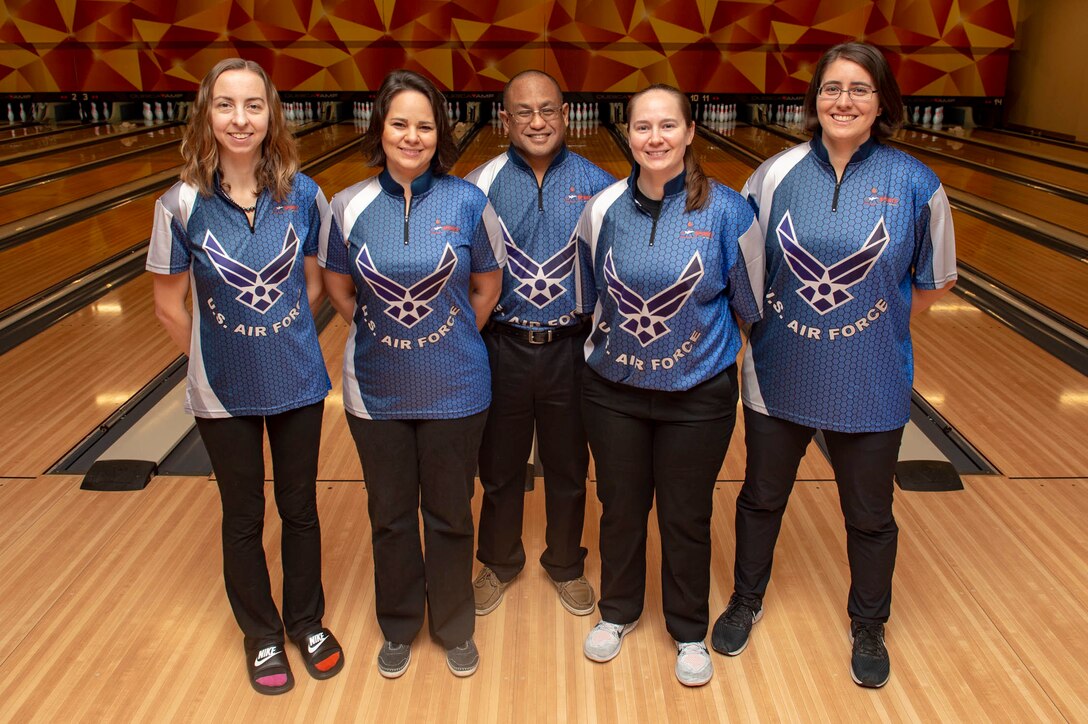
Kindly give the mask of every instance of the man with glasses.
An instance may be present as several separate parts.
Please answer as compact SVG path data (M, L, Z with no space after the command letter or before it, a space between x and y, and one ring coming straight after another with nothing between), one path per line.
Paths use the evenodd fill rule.
M588 452L580 408L580 391L588 318L579 315L572 271L578 254L571 233L587 201L616 179L565 146L569 110L556 79L536 69L517 73L505 86L500 118L508 132L511 147L465 177L485 192L507 228L508 260L500 299L484 331L492 372L492 400L478 461L484 493L478 536L477 558L484 565L474 581L476 615L486 615L499 606L505 590L522 569L526 558L521 539L524 503L525 465L531 451L535 425L545 482L546 548L539 560L558 590L561 605L574 615L587 615L594 610L595 593L584 575L585 548L581 546L585 506Z

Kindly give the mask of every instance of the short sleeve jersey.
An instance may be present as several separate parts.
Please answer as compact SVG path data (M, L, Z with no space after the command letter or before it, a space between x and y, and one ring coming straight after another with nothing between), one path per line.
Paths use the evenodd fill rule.
M764 262L762 238L751 209L737 192L711 181L708 201L701 210L686 211L685 174L668 182L657 217L641 205L633 191L638 169L633 176L608 187L589 202L575 230L582 250L578 273L579 292L593 309L593 329L585 347L587 363L598 374L612 381L646 389L683 391L708 380L735 363L742 342L733 313L744 323L760 319Z
M190 273L194 319L187 377L186 411L198 417L215 418L246 415L271 415L315 403L327 395L330 385L307 296L303 257L317 254L321 219L328 203L315 181L299 172L285 201L277 201L265 190L257 200L254 225L251 229L245 213L229 199L217 182L214 194L202 197L195 187L179 181L157 201L146 266L148 271L161 274Z
M507 229L507 260L500 299L491 319L522 328L572 326L579 323L573 282L577 251L572 232L583 209L591 197L616 181L614 177L564 146L550 165L539 184L533 171L513 147L474 170L466 178L484 191Z
M909 419L913 366L910 321L912 287L936 290L956 279L955 244L948 199L937 177L928 167L909 155L870 139L854 154L839 183L818 133L812 141L777 154L759 167L742 189L755 209L766 239L767 283L764 320L752 328L750 349L743 366L743 401L758 412L812 427L844 432L886 431L904 426Z
M487 409L490 403L490 373L487 355L469 299L470 274L494 271L506 262L502 226L482 191L462 179L425 173L412 182L411 204L406 205L402 187L384 169L379 175L353 185L334 196L321 235L319 263L331 271L352 276L358 298L344 357L344 404L349 414L366 419L450 419L472 415Z

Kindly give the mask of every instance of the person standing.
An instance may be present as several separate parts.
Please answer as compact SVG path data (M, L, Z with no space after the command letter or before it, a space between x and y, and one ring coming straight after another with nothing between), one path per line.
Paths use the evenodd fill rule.
M744 484L737 500L734 590L727 608L715 623L711 645L722 654L737 655L747 646L752 627L761 617L776 542L800 461L816 430L823 430L845 520L851 583L847 607L852 643L851 676L862 687L881 687L890 677L890 661L884 638L884 624L889 619L898 531L892 511L894 470L904 426L909 421L913 366L910 320L951 289L957 278L953 227L947 197L937 176L917 159L882 143L899 125L903 110L900 91L884 55L868 44L846 43L827 50L816 66L804 102L806 125L814 134L811 141L782 152L764 162L743 187L766 237L767 289L765 319L753 327L742 375L747 458Z
M444 645L448 667L456 676L470 676L478 666L472 591L473 522L471 504L479 445L490 399L490 377L486 350L479 331L499 297L505 252L502 226L480 189L447 173L457 156L442 96L429 80L413 72L397 69L386 76L377 93L372 122L361 143L365 159L382 172L336 194L323 227L319 255L331 304L351 326L344 357L344 406L366 479L374 555L376 614L386 640L378 656L379 673L390 679L402 675L409 665L412 643L428 609L431 634ZM420 547L419 519L422 510L424 547Z
M506 588L524 567L526 556L522 541L525 465L531 451L535 426L545 483L546 547L540 559L566 611L585 616L594 610L595 594L584 574L585 549L581 544L584 521L588 452L580 406L582 347L588 331L588 315L579 314L572 277L578 251L571 233L586 202L616 179L564 145L569 111L555 78L539 70L526 70L512 77L504 89L501 119L509 134L510 148L465 176L485 192L509 233L505 244L508 257L500 300L484 330L492 376L492 399L479 456L480 479L484 492L479 526L477 556L483 567L473 581L476 615L487 615L500 605Z
M186 401L210 457L222 501L222 538L226 594L242 632L250 684L261 694L281 694L291 689L294 681L284 646L284 632L295 643L311 676L321 680L336 675L344 665L343 651L332 633L322 625L321 540L315 490L323 405L330 386L311 311L322 295L321 275L316 259L321 217L328 204L319 186L299 171L298 154L276 91L261 66L235 57L219 62L202 80L181 147L185 163L180 180L157 201L146 269L152 272L156 314L180 350L189 355ZM272 457L275 499L282 522L283 619L272 597L262 538L265 512L263 435L267 428ZM192 312L185 304L192 288Z
M586 364L582 400L589 441L596 465L598 496L602 505L600 529L601 578L600 621L588 634L583 649L586 658L603 663L618 655L623 637L635 628L643 609L645 595L647 519L655 498L661 539L661 587L666 626L677 647L675 674L684 686L706 685L714 671L705 641L708 626L713 492L734 429L738 397L736 359L742 345L738 325L761 318L763 241L750 207L739 194L706 178L691 147L695 129L688 98L670 85L654 85L632 96L627 107L629 145L635 164L631 177L612 185L589 202L575 230L583 250L579 276L587 304L593 304L593 330L585 346Z

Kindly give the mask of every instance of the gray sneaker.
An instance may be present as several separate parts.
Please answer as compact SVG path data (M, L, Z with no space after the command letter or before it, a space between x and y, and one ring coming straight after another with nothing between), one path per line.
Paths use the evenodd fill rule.
M479 664L479 654L473 640L469 639L462 644L446 650L446 658L447 664L453 674L458 677L466 677L472 675L476 670Z
M478 616L486 615L495 610L501 602L506 588L510 582L502 582L490 567L484 566L479 572L473 582L473 586L475 613Z
M676 642L678 651L675 672L677 679L686 686L694 687L704 685L710 681L713 675L713 664L705 643L701 641L695 642Z
M590 631L585 640L583 650L586 657L593 661L600 662L608 662L617 656L621 647L622 639L636 627L638 621L626 624L614 624L602 620Z
M557 590L561 604L569 612L578 616L590 615L595 610L595 594L593 588L584 575L568 581L552 581Z
M404 674L407 669L411 659L411 644L397 644L386 640L379 653L377 660L379 672L385 678L397 678Z

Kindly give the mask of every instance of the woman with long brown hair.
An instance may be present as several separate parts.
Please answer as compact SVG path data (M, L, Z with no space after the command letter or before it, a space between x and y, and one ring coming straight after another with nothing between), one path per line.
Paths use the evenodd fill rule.
M299 172L298 154L275 88L259 64L237 58L220 61L202 80L181 148L185 163L180 180L157 201L147 267L153 273L156 315L180 350L189 356L186 403L209 454L221 496L224 574L227 596L243 635L249 682L261 694L281 694L291 689L294 681L284 645L285 635L297 645L308 672L319 680L333 676L344 666L343 651L331 632L322 625L321 540L315 489L323 403L330 386L310 309L323 294L316 254L321 217L328 204L317 184ZM263 436L266 429L270 441L276 503L282 521L283 619L273 601L262 539L265 509ZM185 302L192 289L192 311Z

